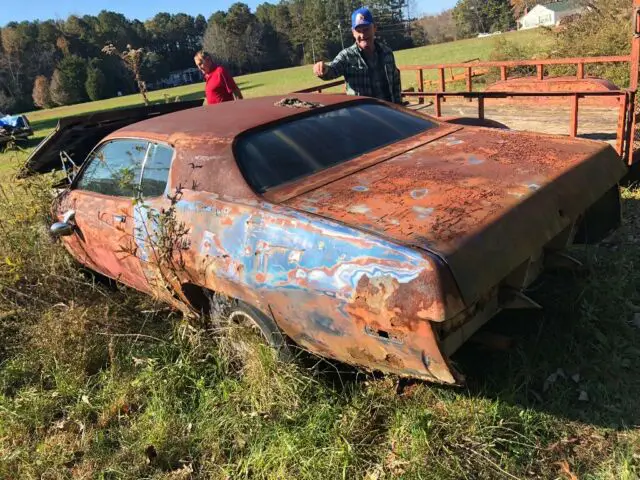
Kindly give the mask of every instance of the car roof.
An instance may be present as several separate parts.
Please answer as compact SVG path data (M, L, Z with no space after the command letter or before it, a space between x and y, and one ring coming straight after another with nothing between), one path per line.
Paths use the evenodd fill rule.
M284 99L297 99L303 102L319 103L323 106L352 103L366 98L339 94L328 94L309 93L305 94L288 94L260 97L192 108L144 120L124 127L111 133L107 138L136 137L150 138L170 142L178 138L187 142L191 139L214 139L230 141L243 132L259 126L298 115L309 111L308 107L277 106L276 104ZM367 102L373 100L366 97Z

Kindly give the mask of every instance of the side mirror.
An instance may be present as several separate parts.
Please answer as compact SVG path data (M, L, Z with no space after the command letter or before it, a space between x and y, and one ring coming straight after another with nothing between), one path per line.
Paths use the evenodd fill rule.
M74 234L74 224L72 223L75 217L75 210L69 210L64 214L62 222L57 222L53 224L50 228L50 232L54 237L67 236Z
M50 231L52 235L56 237L63 236L68 236L73 234L74 230L74 226L66 222L56 222L50 227Z

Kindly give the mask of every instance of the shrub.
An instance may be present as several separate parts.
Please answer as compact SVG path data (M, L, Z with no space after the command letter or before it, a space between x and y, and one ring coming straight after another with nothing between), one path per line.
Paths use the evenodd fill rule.
M49 83L48 79L43 75L39 75L35 80L32 95L33 101L35 106L42 108L50 108L52 105Z

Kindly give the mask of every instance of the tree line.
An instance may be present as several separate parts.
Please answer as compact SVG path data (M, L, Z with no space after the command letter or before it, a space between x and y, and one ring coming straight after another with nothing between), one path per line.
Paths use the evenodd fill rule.
M263 3L253 13L245 3L235 3L226 11L217 11L209 16L160 13L145 21L130 19L119 13L103 10L98 15L70 16L65 20L11 22L0 29L0 112L26 111L36 107L44 108L106 98L138 91L139 83L120 56L104 54L105 45L111 45L118 51L141 49L140 76L147 83L159 81L173 71L194 67L193 54L203 47L235 74L240 74L309 63L315 59L326 59L352 43L350 13L362 3L355 0L282 0L277 4ZM381 37L395 50L423 44L425 40L411 29L409 0L373 0L368 3L379 23Z

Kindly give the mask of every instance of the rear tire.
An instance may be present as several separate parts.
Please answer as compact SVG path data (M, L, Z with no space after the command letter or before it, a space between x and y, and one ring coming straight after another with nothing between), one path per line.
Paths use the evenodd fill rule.
M287 338L277 325L274 320L255 308L241 301L234 301L225 316L229 323L235 326L246 328L261 337L261 341L273 349L279 360L284 361L288 361L292 359L292 354L289 342Z

